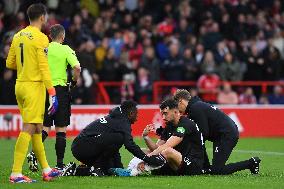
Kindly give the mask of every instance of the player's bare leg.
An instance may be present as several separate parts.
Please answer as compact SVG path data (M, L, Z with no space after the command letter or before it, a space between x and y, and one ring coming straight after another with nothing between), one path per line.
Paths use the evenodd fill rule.
M161 154L166 158L167 162L172 169L176 171L177 170L178 170L181 165L182 161L182 154L174 149L172 148L165 148L167 149L163 150Z

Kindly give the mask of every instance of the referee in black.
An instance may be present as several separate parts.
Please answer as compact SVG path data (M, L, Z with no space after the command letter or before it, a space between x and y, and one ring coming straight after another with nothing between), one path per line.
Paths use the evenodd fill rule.
M65 152L66 144L66 127L70 124L71 108L71 103L70 86L67 82L67 66L71 67L73 71L73 75L71 83L73 88L74 87L80 75L81 68L78 60L74 51L67 45L61 45L64 41L65 35L65 30L63 26L59 24L57 24L50 27L50 37L53 41L49 44L48 51L48 62L51 74L52 82L55 88L58 100L58 110L54 115L50 116L48 113L49 102L47 97L45 107L45 111L43 124L42 137L43 142L46 139L51 128L51 126L55 125L56 134L56 138L55 149L57 158L57 162L56 169L63 169L64 165L63 161ZM27 155L30 170L37 171L38 169L36 157L35 157L33 151Z
M130 152L135 156L143 160L150 165L157 165L159 166L165 164L164 160L157 155L152 156L148 157L133 140L131 133L131 124L137 121L137 103L131 100L127 100L122 103L119 107L112 109L108 115L99 119L98 119L86 126L74 140L71 149L74 157L79 161L90 167L93 166L96 168L100 168L103 172L107 172L109 168L123 168L119 152L119 149L124 145L126 149Z
M202 131L205 140L213 141L213 156L212 165L210 166L207 153L205 148L205 160L204 169L208 171L210 174L219 175L224 175L233 173L241 170L250 169L252 174L259 174L259 165L261 160L257 157L252 157L251 159L235 163L231 163L226 165L226 161L227 161L233 149L236 145L238 141L239 137L238 129L236 125L232 119L220 110L214 106L208 103L203 102L197 97L191 97L190 93L186 90L182 89L175 92L174 99L178 102L179 112L187 114L188 118L194 120Z

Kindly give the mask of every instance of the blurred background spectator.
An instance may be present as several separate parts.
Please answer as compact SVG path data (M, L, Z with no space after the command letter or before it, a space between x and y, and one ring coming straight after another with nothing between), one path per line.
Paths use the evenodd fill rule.
M264 95L264 94L260 96L259 100L259 104L265 105L269 104L269 101L267 95Z
M232 54L228 53L227 52L224 56L224 61L220 64L219 69L219 73L221 80L228 81L238 81L242 80L242 76L243 74L241 68L241 66L239 62L235 60L233 60L233 58Z
M133 84L134 80L134 79L132 74L125 74L123 77L123 79L122 84L120 89L121 93L121 101L129 100L133 100L134 98L134 85L133 87L134 83Z
M268 96L268 100L270 104L284 104L284 100L283 89L281 86L278 85L274 87L273 92L273 93Z
M240 94L239 99L239 104L256 104L257 102L257 101L252 88L251 87L247 87L244 92Z
M11 70L6 69L3 74L3 78L1 78L0 83L1 88L0 91L0 104L4 104L7 105L12 104L16 104L15 89L15 73Z
M38 1L22 0L0 1L0 36L1 40L0 49L0 93L10 97L14 94L12 85L15 80L15 73L5 70L5 60L13 35L29 24L25 13L28 6L35 2L43 2L49 7L49 21L43 30L47 35L50 26L56 23L62 24L66 30L65 44L70 45L76 52L82 67L82 80L78 85L78 89L74 89L74 103L80 104L97 103L98 92L97 83L101 81L119 81L123 83L122 87L107 88L107 92L114 97L111 103L119 103L121 99L130 98L139 99L147 94L145 100L141 100L140 103L149 103L153 94L153 84L157 81L193 81L197 83L198 95L207 101L216 103L217 94L220 81L280 81L284 79L284 2L279 0L264 1L246 0L175 0L96 0L92 1L76 0L46 0ZM273 90L268 89L268 94L262 94L259 86L248 89L239 97L240 103L267 103L266 98L271 103L282 103L283 90L279 89L282 85ZM237 93L241 93L241 88L233 86ZM1 103L15 103L15 101L4 101L1 97ZM252 90L257 99L253 98ZM126 75L131 74L130 79ZM165 89L168 93L170 88Z
M217 98L217 94L219 90L220 79L219 76L214 73L214 68L210 66L211 67L207 67L204 71L205 73L199 77L197 84L198 90L198 91L201 96L201 98L207 102L212 103L216 103Z
M217 98L217 103L220 104L238 104L238 96L236 92L235 92L231 89L231 85L230 84L226 82L227 83L224 83L219 92Z
M149 74L149 70L148 70L144 67L140 67L139 69L138 67L138 71L137 78L135 84L135 95L137 102L144 104L148 104L151 102L152 96L152 81Z

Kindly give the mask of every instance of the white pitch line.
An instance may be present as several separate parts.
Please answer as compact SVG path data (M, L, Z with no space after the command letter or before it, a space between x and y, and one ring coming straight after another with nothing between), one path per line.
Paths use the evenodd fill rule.
M260 154L271 155L280 156L284 156L284 152L276 152L262 151L247 150L233 150L233 152L242 153L247 153L245 154L251 153ZM211 150L213 149L209 149L207 150Z
M239 153L253 153L260 154L271 155L275 155L284 156L284 153L280 152L276 152L262 151L257 151L243 150L232 150Z

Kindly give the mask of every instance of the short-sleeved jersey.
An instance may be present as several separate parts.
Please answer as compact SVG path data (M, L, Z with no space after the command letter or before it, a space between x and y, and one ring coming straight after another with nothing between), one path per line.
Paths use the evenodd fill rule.
M50 74L47 57L48 47L49 41L46 35L42 33L39 29L33 26L28 26L14 35L12 43L9 52L6 62L7 69L8 68L17 70L17 81L26 82L44 82L46 88L48 89L52 88L52 84Z
M49 45L48 50L48 63L50 68L53 86L57 86L58 85L62 86L66 86L67 80L67 75L66 71L68 64L73 68L74 66L79 64L79 62L74 51L67 45L63 45L59 43L55 42L51 42Z
M179 121L178 125L174 126L173 124L168 124L164 130L161 136L161 139L166 141L167 140L172 136L176 136L182 138L183 138L182 142L173 148L178 151L184 156L189 156L198 158L203 159L204 157L204 143L202 134L198 127L196 123L186 117L182 116Z

